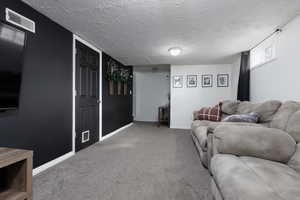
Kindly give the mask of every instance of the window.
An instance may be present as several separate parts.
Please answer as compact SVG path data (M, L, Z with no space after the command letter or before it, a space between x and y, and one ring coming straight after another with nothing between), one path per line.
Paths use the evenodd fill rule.
M275 33L275 34L266 40L258 46L252 50L250 54L251 58L250 64L251 68L252 69L256 67L261 66L267 63L274 61L276 58L276 45L279 35L279 33Z

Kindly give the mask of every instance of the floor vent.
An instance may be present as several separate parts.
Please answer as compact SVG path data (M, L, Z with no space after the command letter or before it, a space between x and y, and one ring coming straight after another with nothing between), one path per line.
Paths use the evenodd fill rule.
M88 142L90 139L90 131L89 130L87 131L82 132L82 138L81 136L82 140L82 143Z
M13 11L8 8L6 8L6 21L7 21L17 26L25 29L31 32L35 33L35 22L25 17L14 11Z

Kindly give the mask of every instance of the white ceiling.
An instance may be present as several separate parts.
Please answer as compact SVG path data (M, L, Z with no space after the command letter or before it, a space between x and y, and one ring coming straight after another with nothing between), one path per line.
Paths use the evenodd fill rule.
M300 10L300 0L24 0L34 8L85 39L91 42L125 64L130 65L175 64L221 64L232 63L237 53L248 49L263 39L281 25L287 22L298 14ZM183 49L183 55L176 57L169 56L168 48L178 46Z

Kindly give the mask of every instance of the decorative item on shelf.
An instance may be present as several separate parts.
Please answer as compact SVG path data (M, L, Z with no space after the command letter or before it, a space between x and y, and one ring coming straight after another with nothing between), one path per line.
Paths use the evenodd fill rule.
M117 62L112 59L110 59L107 63L108 69L107 67L107 72L106 77L108 81L109 85L109 95L115 95L115 84L116 84L117 93L116 94L119 95L128 95L128 83L130 78L132 78L132 76L129 69L126 69L120 66L118 66ZM123 89L123 93L122 91Z
M209 74L207 75L202 75L202 88L214 87L213 86L213 75Z
M187 87L189 88L193 88L197 87L197 75L187 75Z
M130 76L131 78L130 73L130 71L125 69L124 69L122 70L121 71L121 80L123 84L123 94L125 97L128 93L128 83Z
M121 95L122 85L122 75L121 75L122 73L122 69L120 67L117 71L116 81L117 83L117 95Z
M118 77L118 68L116 62L114 60L110 59L107 63L108 67L107 70L106 77L108 81L109 93L109 95L114 95L114 82L117 81Z
M114 95L114 81L113 80L109 80L109 95Z
M118 81L117 84L117 95L121 95L122 86L122 82L120 81Z
M123 92L125 93L123 93L125 97L128 93L128 88L127 83L124 83L123 88Z
M130 71L126 69L123 69L121 72L121 80L123 84L123 94L125 97L128 93L128 84L127 86L130 76L131 78L130 73Z
M220 87L229 87L229 74L218 74L217 77L217 86Z

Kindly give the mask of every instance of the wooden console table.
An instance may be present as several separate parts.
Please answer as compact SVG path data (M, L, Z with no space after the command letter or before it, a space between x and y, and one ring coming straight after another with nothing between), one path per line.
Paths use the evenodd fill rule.
M32 200L32 162L33 152L31 151L15 149L5 148L0 148L0 200Z

